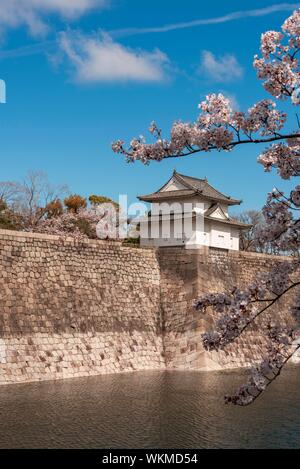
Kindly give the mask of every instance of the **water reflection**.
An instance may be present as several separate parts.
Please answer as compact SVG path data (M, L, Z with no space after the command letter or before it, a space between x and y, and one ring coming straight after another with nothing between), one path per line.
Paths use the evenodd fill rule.
M18 447L79 448L129 447L201 448L300 448L300 366L290 366L263 397L250 407L241 408L223 404L223 395L238 385L244 377L242 372L139 372L127 374L110 375L62 381L4 386L0 387L0 415L1 421L0 448Z

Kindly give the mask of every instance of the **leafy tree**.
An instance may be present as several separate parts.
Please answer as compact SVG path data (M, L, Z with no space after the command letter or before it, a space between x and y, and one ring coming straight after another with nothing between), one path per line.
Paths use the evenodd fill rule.
M0 229L17 230L20 228L21 222L20 218L13 212L9 209L5 201L1 199L0 200Z
M131 162L138 160L146 164L152 161L160 161L167 158L175 158L215 150L228 152L241 145L263 143L268 144L257 159L267 172L274 168L283 179L300 176L300 141L299 118L295 131L290 131L286 123L287 115L276 108L276 103L271 99L265 99L256 103L246 112L233 111L230 101L221 94L211 94L199 105L200 115L195 123L175 122L172 127L170 139L165 139L160 128L154 121L149 129L154 138L154 143L148 143L142 138L134 138L127 148L121 139L112 144L112 150L123 155ZM294 322L293 328L281 325L275 326L269 322L263 329L269 340L268 352L263 362L253 367L249 381L237 390L235 394L226 398L227 402L242 405L249 405L265 390L280 373L282 368L294 353L300 349L299 331L300 325L300 303L299 256L291 261L281 262L270 272L259 276L249 285L243 289L237 287L229 292L205 294L195 301L195 308L203 315L208 307L214 307L220 318L213 331L206 332L203 337L204 347L208 350L224 349L230 343L237 339L253 322L281 299L285 301ZM269 31L261 36L261 56L255 56L254 65L266 91L278 100L289 99L294 106L300 105L300 69L299 64L300 42L300 10L296 10L284 23L280 31ZM264 224L255 235L264 243L269 243L275 249L286 252L299 252L300 244L300 185L296 185L290 193L286 194L275 189L268 196L266 204L263 208ZM288 307L287 298L292 293L292 305Z
M114 205L117 209L119 206L119 204L111 199L105 196L95 195L90 195L89 197L89 201L93 207L104 203L110 203Z
M78 213L80 209L82 209L86 208L87 204L87 203L86 199L77 194L74 194L64 199L64 203L67 208L67 210L76 213Z

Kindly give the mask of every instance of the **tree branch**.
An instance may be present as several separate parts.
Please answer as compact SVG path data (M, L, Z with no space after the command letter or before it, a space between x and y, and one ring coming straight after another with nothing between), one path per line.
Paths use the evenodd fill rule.
M259 144L268 143L296 138L300 138L300 133L292 133L294 134L280 135L275 135L271 137L267 138L257 139L250 138L245 140L238 140L231 143L226 147L222 148L222 150L229 150L237 146L250 143ZM198 153L205 151L205 152L215 150L221 150L217 146L213 145L208 147L208 149L200 148L194 148L186 153L172 154L164 156L164 158L172 158L188 156L193 154ZM134 155L131 153L125 153L132 157Z

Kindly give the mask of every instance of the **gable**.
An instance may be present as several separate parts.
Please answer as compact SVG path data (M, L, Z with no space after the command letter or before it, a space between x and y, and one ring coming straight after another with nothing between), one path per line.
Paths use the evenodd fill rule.
M187 189L187 187L178 181L173 177L172 177L165 186L162 187L159 192L163 192L180 190Z
M215 210L214 210L209 213L209 217L212 218L220 219L224 220L228 219L228 218L220 206L216 206Z

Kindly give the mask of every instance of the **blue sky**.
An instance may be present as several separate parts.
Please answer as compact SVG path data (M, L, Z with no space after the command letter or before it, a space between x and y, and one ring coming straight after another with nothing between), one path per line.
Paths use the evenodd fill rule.
M72 191L87 196L92 193L106 195L116 199L119 193L128 195L130 201L134 202L136 195L154 191L167 180L174 168L179 172L198 177L206 177L216 187L226 193L244 200L243 209L258 208L264 204L266 193L276 185L287 190L291 184L282 181L274 174L265 174L256 160L260 150L258 146L244 146L230 153L206 153L180 159L172 159L146 166L139 163L127 164L121 156L113 154L110 147L112 141L121 138L127 141L141 134L146 135L149 124L154 118L167 133L174 119L193 120L197 117L197 104L210 92L222 92L229 95L240 109L244 110L266 95L252 68L253 55L258 52L261 33L272 28L277 30L296 4L263 0L201 2L197 0L154 0L150 1L126 0L0 0L1 66L0 78L5 80L7 87L7 103L0 106L1 157L1 180L21 180L28 170L41 170L47 172L51 181L56 184L67 183Z

